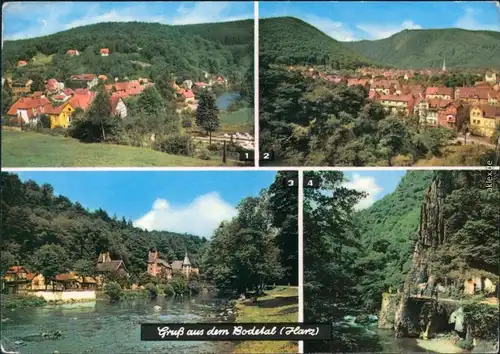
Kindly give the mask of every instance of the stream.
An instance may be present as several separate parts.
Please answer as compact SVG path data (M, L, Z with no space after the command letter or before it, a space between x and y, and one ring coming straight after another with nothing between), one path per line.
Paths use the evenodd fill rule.
M168 299L161 297L154 300L143 298L123 300L117 303L110 303L106 300L84 303L57 305L49 305L42 307L5 310L2 317L11 319L2 324L2 335L11 342L22 341L23 345L17 346L21 354L51 354L57 351L62 354L93 353L99 354L146 353L227 353L232 351L232 344L225 342L190 342L186 341L170 342L140 342L140 323L151 322L171 322L175 323L190 322L219 322L218 313L227 300L201 295L196 297L180 299ZM63 335L58 339L41 339L31 336L35 333L60 331ZM162 306L161 311L155 312L153 308L155 305Z

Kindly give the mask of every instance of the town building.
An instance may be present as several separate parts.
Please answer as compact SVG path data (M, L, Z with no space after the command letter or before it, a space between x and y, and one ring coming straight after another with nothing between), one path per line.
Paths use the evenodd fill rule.
M103 56L109 56L110 52L108 48L101 48L100 51L100 55Z
M49 104L45 107L45 111L44 113L48 115L50 120L50 128L52 129L57 127L68 128L70 124L71 120L71 116L75 109L72 106L70 102L67 102L55 107L51 104Z
M74 49L69 49L66 53L67 55L72 56L79 56L80 54L78 50Z
M377 99L383 107L389 112L395 114L399 113L408 116L413 113L413 109L415 100L411 95L396 96L398 95L382 95Z
M96 75L94 74L78 74L76 75L72 75L71 77L71 81L73 82L82 84L82 89L85 84L87 88L91 89L94 87L98 84L98 79Z
M27 61L23 60L19 60L21 61L18 61L17 66L19 67L23 67L27 66L28 62L27 64Z
M488 137L492 137L494 135L496 128L500 123L500 107L493 106L487 105L481 104L483 105L475 105L471 107L470 114L469 125L470 123L470 130L475 134Z
M125 118L127 115L127 108L122 98L116 96L112 96L110 99L110 111L112 115L122 118Z
M100 252L97 263L96 270L99 275L96 279L99 285L103 285L105 280L106 276L112 274L124 277L128 277L128 273L123 260L112 260L109 252Z
M454 98L453 95L454 95L453 88L441 87L428 87L425 92L425 97L429 99L441 99L450 100Z
M172 279L172 266L166 261L160 258L159 259L159 254L157 250L153 251L148 251L148 267L147 272L150 276L163 278L166 279Z
M11 106L7 113L8 116L18 118L19 123L30 124L36 124L40 116L45 113L45 107L50 105L50 101L44 97L39 98L27 97L22 97Z
M7 78L7 82L9 85L13 94L13 96L18 97L26 95L30 93L31 93L31 87L33 83L33 81L32 80L22 81L13 81Z

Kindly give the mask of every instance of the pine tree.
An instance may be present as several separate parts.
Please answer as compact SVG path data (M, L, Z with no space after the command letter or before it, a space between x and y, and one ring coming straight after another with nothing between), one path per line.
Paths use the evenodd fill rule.
M209 136L209 143L211 146L211 133L219 128L220 122L218 116L219 111L216 105L216 101L214 96L208 92L204 91L200 95L200 97L196 114L196 124L206 130Z

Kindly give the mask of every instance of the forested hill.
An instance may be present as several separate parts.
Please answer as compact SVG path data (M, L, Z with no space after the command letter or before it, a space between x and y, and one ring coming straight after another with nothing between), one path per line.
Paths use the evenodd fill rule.
M51 76L67 76L71 74L89 72L121 77L142 75L154 78L160 74L166 72L196 80L201 79L205 71L214 74L226 75L234 81L241 77L250 65L253 54L253 20L222 23L174 26L155 23L130 22L122 23L101 23L79 27L37 38L4 42L3 53L4 70L11 71L19 60L31 61L35 55L40 54L47 56L56 54L45 67ZM68 49L77 49L82 55L68 58L65 54ZM109 48L111 55L107 57L100 57L99 52L101 48ZM41 67L40 63L30 63Z
M360 284L365 303L376 308L380 305L382 293L391 286L395 288L404 281L404 274L409 268L411 264L411 256L420 221L420 210L424 197L425 190L430 186L433 176L433 172L421 171L410 171L402 178L395 191L375 203L369 208L358 212L355 218L355 224L360 226L359 231L362 242L364 255L358 261L359 268L372 269Z
M345 46L372 60L385 65L401 68L412 68L416 69L427 68L441 68L445 58L447 68L487 68L500 66L500 32L492 31L473 31L461 29L428 29L426 30L405 30L385 39L370 41L366 40L355 42L342 42Z
M361 56L311 25L299 19L291 17L279 17L273 18L261 19L259 23L259 37L261 61L270 63L274 63L288 65L330 65L335 69L350 69L365 65L373 64L371 61Z
M146 272L148 252L150 248L157 248L162 258L170 261L183 259L187 249L191 262L196 265L200 263L203 251L208 244L206 239L191 235L168 232L147 231L134 227L130 221L109 216L104 210L88 211L80 204L60 195L55 196L52 186L46 184L41 186L33 181L21 182L16 174L1 173L2 186L1 193L1 245L2 273L12 265L18 264L30 267L36 260L38 250L45 245L52 245L53 253L69 267L79 261L96 262L100 252L111 252L111 259L123 259L130 273L137 275Z

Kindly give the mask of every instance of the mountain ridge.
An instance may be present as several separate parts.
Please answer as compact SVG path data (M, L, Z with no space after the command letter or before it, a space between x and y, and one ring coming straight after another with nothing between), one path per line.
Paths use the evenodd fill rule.
M437 67L441 68L444 58L448 68L483 68L500 66L500 32L488 30L469 30L458 28L446 28L444 29L406 29L387 38L376 40L365 40L349 42L340 42L346 47L368 58L381 64L403 68L412 68L419 69Z

